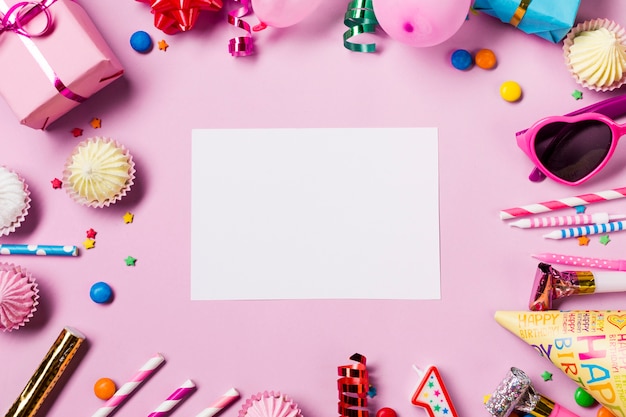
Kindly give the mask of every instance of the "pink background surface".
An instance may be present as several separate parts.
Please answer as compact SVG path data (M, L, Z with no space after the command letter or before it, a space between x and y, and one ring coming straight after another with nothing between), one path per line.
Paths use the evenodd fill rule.
M526 34L485 15L472 16L456 35L441 45L420 50L395 42L380 32L374 37L380 52L369 55L350 52L342 47L343 19L347 1L326 1L315 16L289 29L269 29L256 35L257 55L246 58L232 58L225 47L232 32L223 14L203 15L192 32L167 37L153 27L149 6L134 1L82 2L125 67L127 74L42 132L20 126L4 102L0 103L2 152L0 162L23 175L32 190L32 209L23 227L0 242L81 245L79 258L7 257L1 260L16 263L30 270L39 282L42 297L38 312L26 328L0 335L0 410L10 407L64 325L74 326L88 336L88 344L70 375L57 387L44 409L49 416L90 415L104 403L93 395L93 382L106 375L121 385L156 351L167 358L165 366L116 413L120 416L147 415L187 378L193 379L199 388L173 415L193 416L233 385L246 397L264 390L279 390L293 397L308 417L337 414L336 368L357 351L366 356L377 396L370 401L372 412L389 405L401 416L426 415L408 401L417 380L411 366L438 365L460 416L484 416L483 397L493 391L511 365L528 372L539 391L584 417L595 416L596 409L582 409L572 399L576 385L529 346L494 323L495 310L525 310L537 262L529 254L546 251L610 258L622 258L626 234L613 233L606 247L595 236L587 247L579 247L576 240L548 241L541 238L544 231L511 229L497 217L499 210L513 206L624 186L625 148L620 148L611 164L598 176L583 186L568 187L549 182L534 184L525 179L532 166L516 145L513 134L543 116L561 114L618 93L597 93L579 88L565 67L560 46ZM192 128L333 127L394 127L439 127L440 153L441 301L300 301L190 302L190 145ZM110 136L125 144L136 158L138 181L128 196L115 206L98 210L77 205L61 190L53 190L49 181L61 175L65 159L79 140L96 135ZM492 48L500 60L496 69L487 72L477 67L462 73L449 65L449 55L456 49ZM583 0L577 20L608 17L626 25L626 11L618 1ZM562 308L616 309L624 306L621 294L569 298L558 305ZM148 30L155 42L165 38L171 47L141 55L129 48L128 39L135 30ZM97 305L88 298L90 284L102 280L111 283L116 297L110 305ZM508 103L499 98L499 85L508 79L520 82L525 95L519 103ZM600 204L587 211L626 212L626 201ZM81 244L89 227L97 231L96 248L85 251ZM136 215L133 224L125 224L121 218L127 210ZM95 130L88 124L92 117L102 118L102 128ZM136 267L127 267L123 260L128 254L138 259ZM555 374L552 381L544 382L540 376L545 369ZM75 127L84 128L83 136L75 139L69 131ZM242 400L223 414L236 416ZM575 88L585 93L578 102L571 95ZM432 236L423 236L423 245L430 245Z

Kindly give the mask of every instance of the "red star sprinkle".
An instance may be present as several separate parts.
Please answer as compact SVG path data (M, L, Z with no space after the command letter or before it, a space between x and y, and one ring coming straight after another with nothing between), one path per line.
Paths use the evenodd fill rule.
M82 136L83 130L84 129L77 128L73 128L71 131L72 135L75 137L77 137Z
M62 186L62 181L57 178L54 178L51 182L53 189L60 189Z
M96 236L97 232L92 228L90 228L90 229L86 231L86 237L92 239L94 239Z

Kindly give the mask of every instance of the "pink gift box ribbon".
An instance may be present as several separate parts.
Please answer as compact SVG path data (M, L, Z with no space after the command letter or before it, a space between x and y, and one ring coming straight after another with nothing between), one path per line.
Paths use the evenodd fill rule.
M10 7L2 0L0 0L0 35L5 32L9 31L17 34L46 76L60 94L69 99L81 103L87 99L79 95L70 90L60 79L31 38L45 35L52 25L52 16L48 8L58 0L44 0L40 2L20 2ZM43 12L46 19L46 25L43 30L37 33L30 33L24 28L27 23L41 12Z

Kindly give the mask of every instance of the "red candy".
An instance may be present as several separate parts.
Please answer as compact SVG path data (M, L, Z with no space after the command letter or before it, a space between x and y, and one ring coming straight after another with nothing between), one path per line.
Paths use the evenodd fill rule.
M379 409L376 414L376 417L397 417L397 413L393 409L388 407L384 407L384 408Z

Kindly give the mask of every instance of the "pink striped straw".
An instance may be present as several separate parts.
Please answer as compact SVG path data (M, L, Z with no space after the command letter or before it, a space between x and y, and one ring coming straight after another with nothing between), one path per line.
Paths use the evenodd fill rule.
M626 197L626 187L613 189L570 197L522 206L506 209L500 211L500 218L503 220L519 217L561 209L574 207L604 201Z
M213 417L235 401L240 397L239 393L235 388L231 388L207 408L200 412L196 417Z
M97 410L91 417L105 417L109 415L129 397L150 375L152 375L165 360L161 354L157 353L150 358L129 381L119 388L111 398L106 402L104 406Z
M196 387L192 380L187 380L171 394L167 398L164 402L159 405L153 412L148 415L148 417L163 417L167 415L194 391Z

